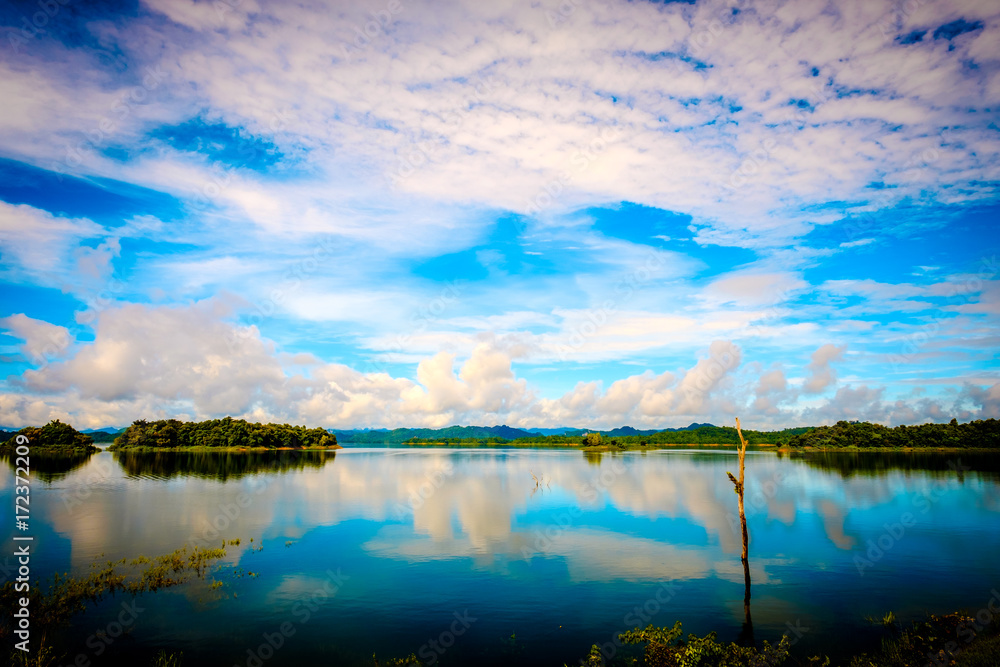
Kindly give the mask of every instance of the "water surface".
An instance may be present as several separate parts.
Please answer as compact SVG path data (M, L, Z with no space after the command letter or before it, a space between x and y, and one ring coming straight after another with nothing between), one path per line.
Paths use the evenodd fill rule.
M515 657L520 664L576 664L593 643L609 643L617 633L638 625L684 623L686 631L747 638L736 499L725 471L738 471L733 452L678 450L600 454L575 450L360 448L328 452L243 454L205 453L122 455L102 452L85 461L60 462L32 482L33 577L66 571L84 573L95 560L167 553L185 544L216 546L224 539L242 538L229 552L218 591L199 581L143 597L129 631L109 646L91 636L121 614L121 597L76 620L69 634L79 651L103 665L146 663L160 646L185 652L184 665L265 665L368 664L374 651L382 658L416 652L443 665L491 664ZM903 619L985 605L1000 584L1000 498L995 455L841 453L780 457L773 452L749 452L747 458L747 506L751 558L753 639L775 641L791 627L800 629L796 654L843 653L846 635L859 644L878 642L878 633L862 620L892 610ZM0 499L12 506L13 469L0 478ZM280 648L259 650L269 636ZM294 634L279 639L283 622Z

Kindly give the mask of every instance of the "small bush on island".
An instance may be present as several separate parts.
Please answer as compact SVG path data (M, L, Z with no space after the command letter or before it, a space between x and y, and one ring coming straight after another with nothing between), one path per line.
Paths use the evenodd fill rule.
M198 447L219 448L223 447L276 449L281 448L319 448L338 447L336 436L321 428L310 428L285 424L263 424L227 417L223 419L198 422L182 422L175 419L153 421L137 420L116 438L110 450L145 448L179 448Z

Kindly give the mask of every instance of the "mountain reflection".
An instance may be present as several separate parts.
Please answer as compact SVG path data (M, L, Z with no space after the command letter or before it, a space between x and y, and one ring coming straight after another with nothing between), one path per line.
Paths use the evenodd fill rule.
M186 476L208 478L224 481L260 473L286 472L308 468L322 468L328 461L333 462L335 451L303 450L282 450L278 451L217 452L204 451L148 452L117 451L112 454L127 476L166 479L179 476Z

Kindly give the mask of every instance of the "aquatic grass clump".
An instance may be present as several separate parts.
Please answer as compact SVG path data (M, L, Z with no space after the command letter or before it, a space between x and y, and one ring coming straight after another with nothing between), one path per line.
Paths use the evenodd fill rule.
M183 653L169 654L162 648L151 664L151 667L180 667L182 663Z
M0 608L13 609L18 598L28 597L31 614L31 653L10 649L10 664L47 667L66 655L58 646L58 630L67 626L72 617L86 611L89 604L95 604L107 597L120 593L135 596L181 584L192 574L202 579L210 566L227 555L224 549L184 548L153 558L143 556L91 564L91 571L87 576L77 577L56 573L47 589L37 585L26 592L15 591L14 582L10 580L0 588ZM0 620L0 638L9 648L15 629L13 615L5 614Z
M863 654L853 657L847 667L906 667L917 666L942 667L948 665L960 667L995 667L1000 664L1000 613L987 607L972 615L957 612L940 615L929 615L926 619L913 622L905 628L893 623L890 636L883 639L881 649L873 655ZM895 620L895 615L890 612L882 621Z
M790 642L787 635L783 635L779 643L773 646L765 640L761 649L740 646L734 643L719 643L715 631L702 638L690 633L685 641L682 637L682 625L679 620L672 628L658 627L651 624L644 628L638 627L620 634L617 639L623 644L644 646L642 665L650 667L780 667L789 657ZM607 663L599 645L593 645L590 654L580 663L586 667L604 667Z

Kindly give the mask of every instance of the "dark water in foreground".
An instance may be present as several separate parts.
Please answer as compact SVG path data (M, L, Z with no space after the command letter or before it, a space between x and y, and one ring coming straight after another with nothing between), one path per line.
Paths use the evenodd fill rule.
M49 578L56 571L86 572L93 560L168 553L185 544L240 538L216 578L225 585L214 590L201 580L139 598L122 634L108 645L93 634L115 622L131 599L119 597L76 619L69 635L77 649L62 664L82 653L95 665L147 665L160 646L183 652L185 665L348 665L415 652L442 665L501 664L575 665L591 648L636 625L684 623L685 630L735 641L744 625L743 580L735 497L725 471L738 471L734 453L715 451L656 451L598 455L574 450L358 448L331 453L95 455L88 460L62 462L32 478L33 577ZM967 454L816 454L802 459L755 451L746 457L754 638L775 641L792 626L802 633L795 654L838 653L877 643L879 634L863 620L893 610L903 621L931 612L983 607L1000 586L1000 478L997 457ZM13 506L13 469L3 468L0 501Z

